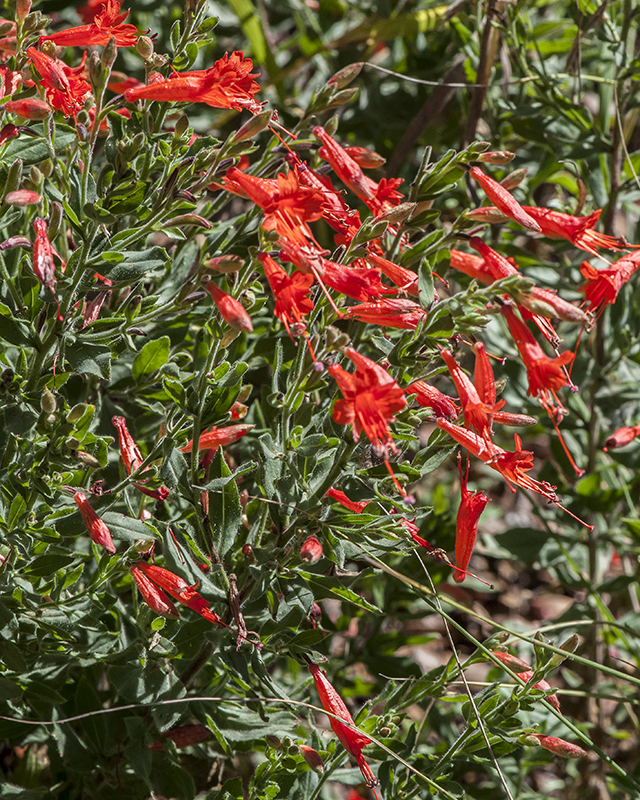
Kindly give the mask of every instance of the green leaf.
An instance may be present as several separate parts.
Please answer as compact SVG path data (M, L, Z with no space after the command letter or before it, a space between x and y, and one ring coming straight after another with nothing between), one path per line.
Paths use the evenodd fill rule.
M435 296L434 284L433 280L432 269L430 262L426 257L421 260L419 271L419 295L420 303L424 309L428 310L432 304Z
M49 575L67 566L74 561L74 556L58 554L47 554L37 558L28 565L25 569L25 573L34 576L41 577Z
M107 512L100 515L109 528L112 535L134 544L136 540L153 538L157 535L157 531L152 527L138 519L132 518L118 512Z
M66 355L68 361L74 371L80 374L87 374L109 379L111 374L111 351L109 347L103 345L91 344L85 342L79 341L67 348Z
M104 263L98 267L98 272L115 283L130 283L151 275L154 271L163 269L169 259L165 249L156 246L147 250L106 252L100 255Z
M21 136L9 143L0 159L0 165L11 165L16 158L22 158L24 165L38 164L50 157L50 151L44 135L44 128L42 124L37 124L31 127L34 132L38 133L39 137L27 136ZM55 136L54 149L57 156L62 155L66 149L74 144L77 140L77 134L75 130L65 125L57 124L55 130Z
M303 570L298 570L298 574L305 578L309 583L319 591L315 592L317 598L330 596L332 594L342 599L350 602L364 610L378 614L382 614L382 610L369 602L352 590L337 583L334 578L327 578L310 573Z
M234 480L230 480L233 476L223 456L222 448L219 447L210 468L210 473L214 481L227 479L222 487L217 490L210 490L209 499L209 517L214 535L213 548L222 559L233 545L235 541L241 521L242 509L240 502L238 488Z
M146 344L134 359L132 367L132 373L133 377L137 382L141 377L152 374L166 364L169 358L170 346L170 340L168 336L163 336L158 339L150 341Z

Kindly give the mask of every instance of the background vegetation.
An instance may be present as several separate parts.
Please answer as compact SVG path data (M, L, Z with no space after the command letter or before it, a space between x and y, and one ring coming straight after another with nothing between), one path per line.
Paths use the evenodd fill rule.
M28 123L38 137L20 136L0 148L1 186L40 191L41 207L0 206L1 239L33 234L33 217L48 216L52 241L69 265L56 286L64 321L58 320L53 295L35 278L29 249L4 251L0 314L2 390L0 542L0 796L11 798L169 798L329 800L371 796L323 717L303 656L321 662L361 728L375 740L365 751L385 799L418 797L619 798L640 796L638 695L640 647L638 446L602 452L604 441L617 427L640 423L640 316L634 279L579 343L562 431L584 475L577 481L543 410L526 393L526 374L498 319L484 308L495 294L446 268L455 231L472 227L458 216L484 198L458 165L473 160L477 140L517 154L511 165L489 168L498 181L517 168L528 172L514 193L522 203L584 214L603 207L602 230L639 242L638 8L631 0L516 3L306 0L191 2L134 2L129 21L154 35L154 50L178 70L207 68L227 51L244 50L260 71L261 94L286 128L298 132L300 157L320 165L312 125L329 126L341 143L372 148L388 160L375 177L402 177L407 198L423 203L403 264L420 271L424 303L431 270L448 279L419 334L336 320L319 292L309 326L318 359L327 365L339 357L340 333L376 362L385 358L401 386L443 368L436 347L475 334L507 362L495 368L508 408L540 420L522 434L542 479L556 485L565 505L595 527L591 533L555 507L509 489L494 471L472 460L470 482L491 496L471 568L493 585L452 583L450 568L417 552L397 517L414 518L423 538L451 553L460 484L451 440L435 430L428 410L408 408L391 428L404 453L393 467L409 484L416 507L404 505L365 439L354 449L350 430L331 421L335 384L289 337L273 314L273 298L255 259L261 210L208 185L244 154L251 173L271 177L284 168L285 151L269 130L238 144L232 134L249 116L201 105L150 104L127 120L112 114L91 158L88 116L55 121L55 137L48 139L48 123ZM138 597L128 568L139 556L140 540L154 540L156 560L194 584L230 625L229 597L236 585L247 626L264 644L260 651L182 607L179 621L156 617ZM579 301L583 255L570 246L494 224L484 236L504 255L513 256L536 283ZM255 331L233 338L200 284L208 259L229 252L247 259L237 278L215 279L248 307ZM206 427L230 424L229 408L240 397L254 430L216 456L207 475L179 449ZM134 489L119 460L113 415L124 416L157 480L172 492L159 504ZM504 644L558 689L562 715L530 683L525 687L486 656ZM111 528L118 552L112 556L93 544L65 486L91 489L91 504ZM41 33L81 24L73 7L47 1L32 8L52 21L34 20L25 47ZM530 731L580 743L588 757L569 762L523 738ZM97 297L96 270L114 283L97 320L83 326L83 304ZM186 723L207 726L209 739L183 748L162 734ZM322 498L330 484L372 504L358 516ZM145 63L134 49L120 48L114 69L145 80ZM344 93L323 89L332 74L359 61L366 65ZM311 533L323 543L323 558L311 566L300 559L300 546ZM324 758L324 775L311 771L297 746L313 746ZM562 664L553 654L575 633L578 647ZM560 325L567 348L576 345L577 326ZM334 250L330 229L317 225L318 241ZM195 213L212 225L197 227L175 217ZM210 514L203 518L200 491L207 484ZM77 47L63 56L71 66L81 61ZM454 393L447 376L437 384Z

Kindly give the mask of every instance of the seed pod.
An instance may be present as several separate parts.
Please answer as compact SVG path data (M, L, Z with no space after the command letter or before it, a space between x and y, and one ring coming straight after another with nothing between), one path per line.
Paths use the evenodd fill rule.
M57 406L55 395L51 391L49 388L45 388L41 397L41 410L47 414L51 414L55 413Z
M140 56L146 60L150 58L154 53L154 44L152 40L147 36L140 36L137 41L136 48Z

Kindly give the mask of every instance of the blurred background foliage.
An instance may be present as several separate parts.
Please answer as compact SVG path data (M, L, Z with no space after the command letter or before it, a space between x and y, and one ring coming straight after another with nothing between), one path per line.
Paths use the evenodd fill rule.
M117 168L97 213L142 258L127 257L127 276L111 262L119 302L86 331L54 328L54 305L20 259L6 261L33 325L60 337L60 367L11 315L11 297L3 286L3 500L0 583L1 796L12 798L161 798L353 800L372 796L317 712L297 703L319 704L301 655L321 660L359 725L377 741L366 752L378 769L384 800L415 797L620 798L640 796L638 697L640 645L638 445L603 454L601 445L615 428L640 422L640 313L633 279L580 343L572 377L581 390L567 402L563 433L585 476L577 482L542 410L526 393L526 375L499 321L483 313L488 297L446 267L460 213L483 202L460 168L447 171L439 160L480 140L516 153L515 162L490 172L498 180L518 168L528 172L513 194L522 202L582 215L601 207L603 230L639 242L638 9L632 0L470 3L229 0L197 5L200 26L184 34L192 5L133 2L129 21L156 34L155 47L178 70L207 68L226 51L243 50L259 68L262 93L286 127L300 134L300 155L314 163L319 145L308 131L313 124L336 125L339 142L372 148L388 160L376 177L403 177L405 193L440 212L413 237L435 236L429 258L450 284L435 283L450 315L416 343L412 334L341 322L335 327L377 360L387 357L397 378L408 382L434 368L434 349L454 335L479 334L488 350L509 360L496 370L508 408L541 420L523 435L539 466L539 478L556 485L565 505L596 527L593 533L571 522L559 509L511 492L490 470L472 461L471 482L491 495L472 568L493 584L452 584L448 567L415 554L393 513L408 513L364 443L353 453L350 432L331 422L331 381L313 370L273 318L270 292L249 268L233 287L247 295L255 332L229 342L208 298L182 303L197 287L205 258L229 251L246 257L259 242L257 211L212 191L197 209L214 227L186 238L176 227L147 236L143 207L162 187L159 163L145 165L145 142L171 142L158 158L174 165L222 142L241 124L237 113L190 104L184 136L145 131L139 116L112 125L111 137L96 151L96 177L107 162ZM420 533L436 546L453 551L459 482L450 443L416 412L406 411L393 429L406 451L395 469L413 482ZM138 599L126 566L137 557L135 542L153 538L164 564L198 587L224 618L233 574L248 627L266 641L260 652L184 609L179 621L157 619ZM582 257L568 244L526 236L511 226L490 226L491 245L516 260L537 283L578 301ZM210 531L197 507L202 472L178 451L197 426L222 425L239 395L250 408L246 421L258 427L211 464ZM165 505L145 502L154 518L142 523L140 496L122 479L110 418L121 413L173 498ZM97 479L114 492L91 498L120 547L112 557L91 546L63 485L86 486ZM530 683L525 689L487 659L485 652L504 644L560 689L561 716ZM285 154L268 131L244 147L255 173L274 175ZM590 755L572 762L520 742L524 730L580 742ZM366 63L347 93L323 108L317 97L332 74L357 62ZM336 480L353 499L380 498L357 517L321 498ZM35 4L57 30L80 23L74 8L58 1ZM209 739L184 747L162 734L186 723L206 726ZM311 567L299 560L300 545L310 533L321 537L325 556ZM319 354L328 364L337 354L326 330L327 310L318 302ZM122 48L114 68L144 80L140 56ZM326 765L322 777L310 770L297 745L318 749ZM26 230L24 218L11 212L3 218L3 239ZM552 656L575 633L581 638L575 654L561 665ZM60 282L68 307L92 288L88 279L76 287ZM57 395L53 422L39 405L45 385ZM126 168L152 175L144 201ZM92 453L99 469L74 462L73 447ZM78 214L72 168L60 180ZM209 543L223 560L202 571ZM13 142L0 155L6 181L10 170ZM472 708L460 672L461 662L476 699ZM576 330L562 327L566 347L576 345ZM413 182L433 165L430 183ZM198 178L190 165L185 190ZM187 146L191 128L203 138ZM35 149L24 164L40 164ZM126 143L118 160L113 141ZM83 241L84 219L73 233Z

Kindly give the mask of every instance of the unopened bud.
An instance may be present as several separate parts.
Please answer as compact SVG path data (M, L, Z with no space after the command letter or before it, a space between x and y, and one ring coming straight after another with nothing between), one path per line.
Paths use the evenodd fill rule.
M565 651L566 655L558 653L554 653L549 660L547 666L551 668L554 668L560 665L566 658L570 654L574 653L579 643L579 636L576 634L572 634L560 647L561 650Z
M142 35L138 38L136 46L137 51L141 57L146 60L150 58L154 53L154 44L152 40L147 36Z
M72 423L76 422L81 419L86 412L90 407L88 404L82 403L75 405L67 415L67 422Z
M340 106L348 103L355 99L359 92L359 88L357 87L352 88L337 92L326 105L325 108L331 108Z
M299 745L299 751L310 768L316 773L321 774L324 772L324 764L322 758L316 750L310 747L303 745Z
M267 744L273 749L280 750L282 746L282 743L278 736L267 734L265 738Z
M209 221L198 215L194 214L185 214L172 218L166 222L167 227L194 226L206 229L210 229L214 226Z
M300 752L300 748L296 745L294 744L289 747L287 751L288 755L294 756L298 754Z
M174 134L174 139L179 139L185 134L189 127L189 120L186 114L182 113L175 121Z
M255 304L256 300L255 294L252 290L246 289L242 294L240 298L242 305L245 309L249 309Z
M15 31L14 24L11 20L0 20L0 38L8 35Z
M22 247L29 248L32 246L31 242L27 237L21 236L15 236L11 237L0 244L0 251L2 251L16 247Z
M245 544L242 549L242 554L246 560L253 560L254 556L253 547L251 544Z
M328 135L333 137L336 132L338 128L339 122L339 116L337 115L332 116L323 127Z
M501 182L501 184L505 189L510 190L518 186L525 178L527 174L528 170L527 168L521 168L516 170L505 177Z
M238 143L250 139L265 129L271 120L272 112L269 110L264 110L251 118L234 133L233 142Z
M527 427L536 424L538 420L530 416L523 414L515 414L508 412L495 412L493 415L493 421L497 423L513 427Z
M302 560L310 564L313 564L317 562L322 558L323 552L323 548L321 542L314 536L309 536L303 544L300 550L300 556Z
M411 215L417 207L417 203L407 202L408 203L403 203L390 209L376 218L377 221L384 220L392 224L401 223Z
M363 169L372 169L381 167L386 163L386 159L378 153L367 148L356 146L344 147L345 152Z
M343 89L347 86L358 76L361 71L363 66L363 62L356 62L349 65L340 70L327 81L327 85L337 90Z
M57 48L54 42L47 39L42 43L41 48L42 52L52 58L56 57Z
M16 17L18 24L22 23L30 12L32 4L32 0L16 0Z
M30 180L35 186L39 186L43 181L43 175L41 171L37 166L33 165L30 170Z
M109 40L104 47L102 54L101 63L102 67L105 72L110 71L117 57L117 46L115 37L111 36Z
M470 210L465 213L466 218L481 222L492 224L500 224L506 222L510 219L497 208L493 206L486 206L479 208Z
M35 121L44 119L52 113L51 107L45 102L37 98L33 97L31 98L25 98L18 100L11 100L6 103L3 108L5 111L13 113L25 119Z
M49 222L48 231L49 239L52 240L58 235L62 224L64 213L62 205L58 202L53 202L50 206Z
M579 758L587 756L587 752L578 746L565 740L555 737L531 733L521 738L521 743L531 745L536 744L541 746L557 755L567 758Z
M230 273L239 271L244 265L245 261L240 255L229 254L208 259L205 263L205 265L208 269L212 269L222 273Z
M104 69L101 58L97 51L92 51L89 57L88 68L89 77L94 88L98 87L103 74Z
M22 207L29 205L34 205L40 203L41 197L38 193L27 190L17 190L8 193L4 199L7 204L15 206Z
M517 674L523 673L531 670L531 667L520 659L507 652L497 651L493 651L492 654L502 664Z
M477 159L478 161L495 165L503 165L508 163L515 158L515 154L509 151L489 151L479 155Z
M56 399L54 394L47 388L45 388L41 397L41 410L47 414L52 414L56 411L57 405Z
M100 467L100 463L97 458L90 454L85 451L79 450L73 450L71 454L76 459L81 463L89 467L96 469Z
M390 736L392 732L391 728L385 726L381 728L379 732L381 736L386 737Z
M76 437L71 436L66 439L65 445L69 450L74 451L77 449L80 443Z

